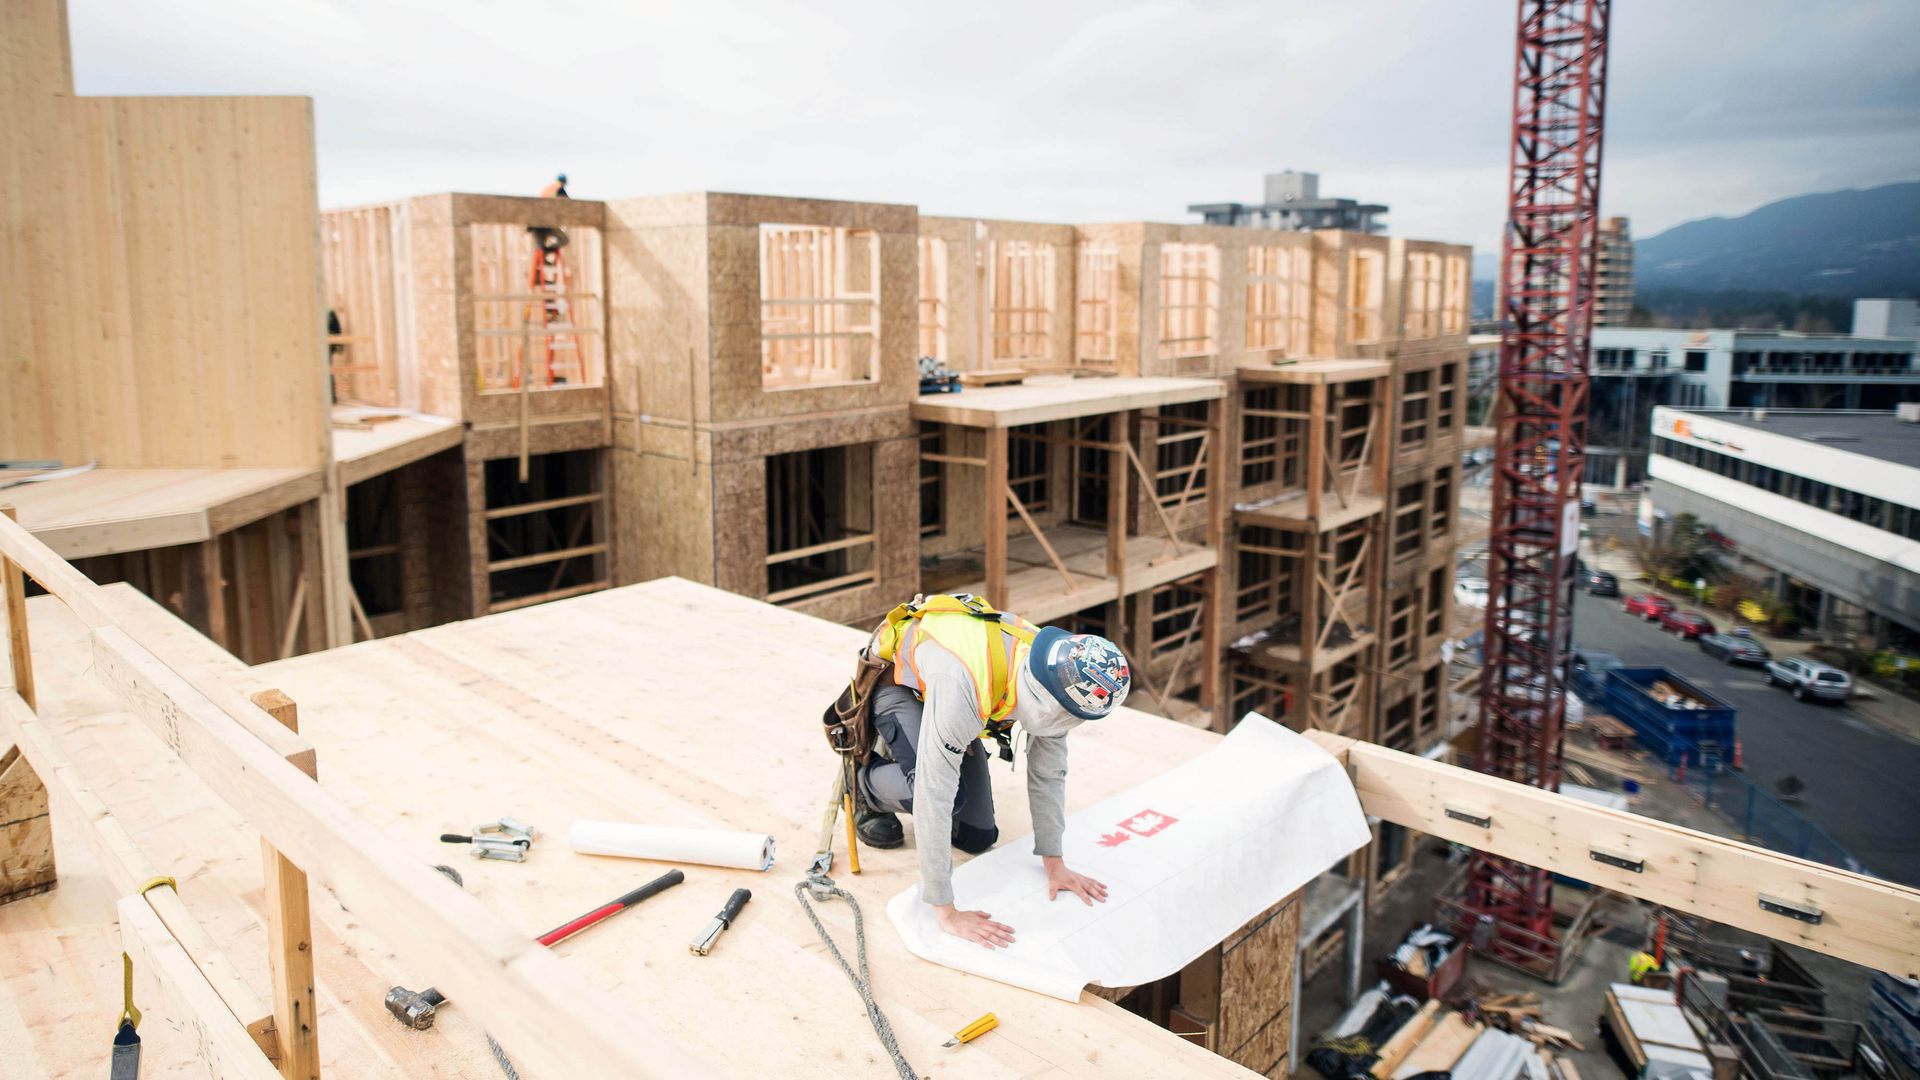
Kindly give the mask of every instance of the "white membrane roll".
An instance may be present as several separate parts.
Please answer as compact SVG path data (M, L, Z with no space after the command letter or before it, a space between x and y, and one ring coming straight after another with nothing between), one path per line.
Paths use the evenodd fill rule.
M774 862L775 842L771 835L754 832L581 820L572 823L567 837L572 848L579 853L634 858L666 862L680 862L763 871L770 870Z

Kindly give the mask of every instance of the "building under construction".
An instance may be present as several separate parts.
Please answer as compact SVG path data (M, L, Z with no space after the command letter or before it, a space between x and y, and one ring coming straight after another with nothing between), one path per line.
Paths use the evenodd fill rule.
M510 811L536 822L635 817L767 832L796 866L810 847L829 768L814 728L872 622L914 592L971 592L1030 618L1113 637L1132 657L1137 692L1074 757L1075 797L1101 800L1202 754L1249 711L1308 733L1346 765L1378 841L1336 867L1317 909L1294 892L1158 983L1055 1001L924 962L874 928L877 993L897 1032L928 1046L996 1007L1001 1034L951 1059L954 1074L1287 1075L1294 1066L1294 974L1337 950L1319 911L1365 906L1405 871L1415 833L1430 833L1901 973L1915 971L1920 897L1911 891L1438 764L1454 728L1446 664L1467 376L1468 249L1383 236L1144 223L1052 224L921 216L913 206L712 193L591 201L445 193L320 213L306 99L76 97L60 0L8 0L0 107L11 133L0 183L6 396L0 447L15 524L0 521L11 660L0 722L0 1077L98 1074L122 1003L126 954L153 1075L493 1076L506 1052L536 1075L862 1075L889 1067L805 917L774 887L711 959L680 947L714 905L681 889L578 949L537 947L534 932L633 875L605 860L474 861L462 888L433 871L449 833ZM433 981L457 1006L427 1033L397 1026L381 995ZM875 907L915 879L912 858L873 853L851 888ZM740 640L754 640L774 702L732 693ZM958 393L922 393L922 357L959 374ZM1754 902L1755 888L1827 916L1809 921ZM1017 798L1000 815L1008 837L1031 827ZM761 874L711 870L711 883L755 885ZM1588 850L1639 852L1632 872Z

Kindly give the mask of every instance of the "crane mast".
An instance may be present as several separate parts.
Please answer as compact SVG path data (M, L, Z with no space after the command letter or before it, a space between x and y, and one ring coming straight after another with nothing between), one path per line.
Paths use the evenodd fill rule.
M1589 346L1593 322L1607 48L1611 0L1519 0L1508 217L1502 248L1500 343L1486 616L1475 766L1483 772L1551 791L1560 783L1589 391ZM1478 949L1519 967L1552 970L1560 955L1548 872L1510 860L1476 852L1459 899Z

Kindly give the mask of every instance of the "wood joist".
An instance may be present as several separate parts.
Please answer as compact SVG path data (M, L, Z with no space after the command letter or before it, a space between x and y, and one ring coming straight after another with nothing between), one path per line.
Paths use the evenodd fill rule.
M1453 842L1524 862L1651 902L1908 978L1920 973L1920 891L1490 776L1375 745L1318 733L1310 736L1345 763L1367 814Z

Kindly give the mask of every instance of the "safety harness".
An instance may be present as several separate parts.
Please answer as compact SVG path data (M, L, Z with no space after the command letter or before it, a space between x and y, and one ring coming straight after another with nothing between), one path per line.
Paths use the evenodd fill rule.
M997 743L1001 759L1012 761L1012 713L1017 703L1018 681L1009 667L1009 657L1016 643L1032 645L1039 628L1015 616L996 610L983 599L968 594L942 594L895 606L876 633L871 651L881 660L895 665L895 682L901 682L901 666L914 669L912 654L922 639L931 639L957 656L973 675L983 728L980 737Z

